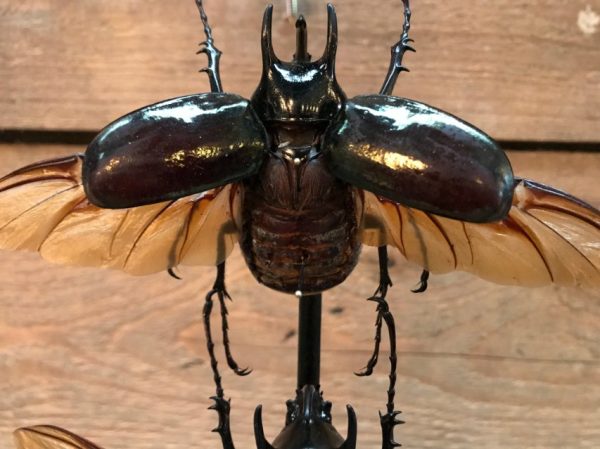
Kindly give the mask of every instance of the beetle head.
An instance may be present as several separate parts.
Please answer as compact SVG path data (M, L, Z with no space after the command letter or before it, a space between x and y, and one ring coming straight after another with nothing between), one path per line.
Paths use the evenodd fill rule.
M294 59L289 62L280 61L274 53L272 42L272 16L273 8L270 4L265 11L262 29L262 45L263 73L259 84L251 99L253 107L265 124L298 122L298 124L327 123L339 112L346 97L335 79L335 58L337 46L337 20L334 6L328 4L328 31L326 48L321 58L313 62L306 50L306 23L301 16L296 23L297 44Z

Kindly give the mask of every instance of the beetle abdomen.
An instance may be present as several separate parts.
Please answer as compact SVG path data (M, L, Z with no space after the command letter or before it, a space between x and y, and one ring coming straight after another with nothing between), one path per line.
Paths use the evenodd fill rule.
M246 184L244 190L242 234L241 246L249 268L258 281L270 288L287 293L293 293L300 289L305 294L321 292L341 283L350 273L357 263L360 247L355 204L351 188L328 173L320 161L320 156L298 166L283 158L271 157L256 178Z

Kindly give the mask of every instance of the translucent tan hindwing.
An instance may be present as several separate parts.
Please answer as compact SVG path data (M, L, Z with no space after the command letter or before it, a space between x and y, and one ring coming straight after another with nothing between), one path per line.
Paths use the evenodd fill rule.
M501 284L529 286L540 286L552 283L565 286L581 287L591 289L600 287L600 211L576 198L552 188L527 180L517 180L512 206L507 217L501 221L481 224L464 222L430 214L379 198L369 192L362 192L364 204L363 225L363 243L373 246L388 244L396 246L407 259L434 273L446 273L454 270L467 271L487 280Z
M150 274L181 265L215 265L226 259L238 239L234 218L239 207L238 188L235 184L170 201L126 209L103 209L92 204L87 200L81 180L82 154L41 162L24 167L0 179L0 249L38 251L46 259L60 264L114 268L136 275Z
M58 427L46 425L36 426L18 429L14 433L14 440L17 449L101 449L101 447L96 445L85 439Z

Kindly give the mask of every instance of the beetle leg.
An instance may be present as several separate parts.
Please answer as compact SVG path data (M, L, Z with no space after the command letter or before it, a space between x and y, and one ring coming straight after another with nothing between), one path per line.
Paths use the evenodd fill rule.
M376 291L373 296L380 296L384 298L386 297L388 288L393 286L389 273L388 266L388 258L387 247L386 245L378 247L378 253L380 276L379 285Z
M385 322L389 333L390 347L390 357L389 355L390 364L389 385L387 395L386 414L379 413L382 430L382 449L392 449L401 445L394 440L394 429L396 425L404 423L405 422L397 418L402 412L395 410L394 402L395 394L396 372L397 361L395 324L393 316L384 297L374 297L369 299L378 303L377 309L382 318Z
M216 386L216 394L218 398L223 398L224 394L221 382L221 377L217 367L218 363L214 351L214 344L212 340L212 336L210 324L210 317L213 306L213 301L212 296L218 291L213 288L206 296L203 311L203 318L207 347L211 363L214 379Z
M210 398L215 402L208 408L217 411L218 415L218 426L213 431L219 433L224 449L234 449L230 427L230 400L224 399L224 391L222 387L220 374L218 368L218 363L214 351L214 344L212 337L210 323L210 317L213 306L213 296L221 291L219 282L220 278L224 277L221 273L221 266L223 265L222 270L224 274L224 265L220 264L218 267L218 272L217 279L213 287L206 296L203 311L203 318L207 347L211 363L211 367L216 388L216 395Z
M222 92L223 90L220 78L219 61L222 52L215 47L211 28L208 22L207 16L204 10L203 0L196 0L196 4L198 8L204 29L204 33L206 37L205 41L200 43L200 50L198 50L197 54L204 53L207 55L208 63L207 67L200 70L200 72L206 72L208 76L211 88L211 92Z
M415 49L409 44L414 41L408 37L410 26L411 11L409 4L409 0L403 0L404 10L404 20L402 33L399 41L391 47L391 58L389 68L385 80L379 93L382 95L391 95L399 74L403 71L410 71L402 65L403 57L406 51L415 51Z
M217 275L212 289L207 296L207 304L210 300L210 305L209 307L212 311L212 296L216 294L219 300L221 311L221 315L223 342L227 363L230 368L239 376L246 376L253 370L246 368L239 368L239 366L232 356L228 331L229 329L227 315L228 317L228 311L225 300L226 298L232 300L226 289L224 280L225 276L225 262L221 262L217 267ZM207 334L207 339L208 341L209 334ZM209 347L209 353L212 351ZM211 326L209 322L207 326ZM207 331L210 332L210 327ZM210 309L208 313L210 314Z
M375 341L374 348L372 354L365 367L360 371L353 374L360 377L367 376L371 375L378 361L379 351L381 339L382 319L381 315L378 312L375 325L376 329L374 340Z
M379 285L373 296L367 299L369 300L373 300L378 297L385 299L388 288L392 286L392 284L388 269L388 261L387 246L380 246L378 249L380 276ZM373 353L363 370L359 372L355 372L355 375L360 376L367 376L371 375L378 361L379 351L381 339L381 333L383 321L382 314L379 307L375 325L376 329L374 341L375 341Z
M389 384L387 395L386 414L379 413L382 430L382 449L391 449L400 446L394 439L394 427L404 422L397 417L401 412L394 409L397 357L395 324L393 316L389 309L389 306L385 298L387 294L388 289L392 284L388 269L388 261L387 246L379 246L378 250L380 277L379 285L373 296L367 300L377 302L377 315L376 324L375 347L372 355L365 368L356 375L363 376L371 375L378 360L382 328L384 321L388 330L390 343L390 365Z
M239 368L239 366L231 354L230 342L228 332L228 322L227 318L228 312L225 302L225 298L231 300L231 299L223 284L222 289L218 291L218 297L220 302L222 326L223 342L228 365L238 376L245 376L251 373L253 371L248 368Z

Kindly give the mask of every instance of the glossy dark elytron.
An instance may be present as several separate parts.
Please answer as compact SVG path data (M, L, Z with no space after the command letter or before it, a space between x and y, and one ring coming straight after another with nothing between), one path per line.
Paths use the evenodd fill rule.
M448 217L474 222L484 222L502 219L510 208L513 190L513 176L509 162L504 153L491 138L479 130L459 119L429 106L407 99L383 95L358 96L346 102L343 112L328 129L323 140L323 151L333 174L351 184L405 205Z
M267 152L268 137L262 124L250 106L248 101L237 95L220 93L206 93L172 99L142 108L119 119L106 127L92 142L86 151L83 178L87 196L94 203L105 208L126 208L173 199L209 189L242 179L257 172Z

